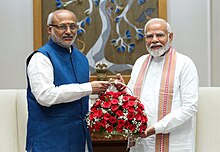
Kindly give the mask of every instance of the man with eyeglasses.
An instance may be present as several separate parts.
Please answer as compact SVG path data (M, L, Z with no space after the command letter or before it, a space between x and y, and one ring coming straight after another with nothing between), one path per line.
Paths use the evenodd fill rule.
M195 152L195 118L197 110L199 79L198 80L197 70L192 60L188 57L177 52L171 45L173 38L170 25L163 19L156 18L148 21L145 26L145 35L146 47L149 54L141 56L135 63L131 74L131 78L127 86L131 90L133 90L134 95L137 96L144 105L148 118L148 127L144 133L140 135L142 138L134 143L132 139L130 142L130 152ZM118 73L118 81L123 82L123 78Z
M101 94L105 92L109 85L108 81L97 81L89 82L89 65L86 58L73 44L77 35L77 22L75 14L73 12L66 10L58 10L49 14L47 24L47 29L51 39L47 43L29 56L27 60L27 79L28 83L27 90L28 112L27 138L26 143L26 148L27 152L83 152L87 151L92 152L92 145L89 130L87 127L85 117L89 108L89 94Z

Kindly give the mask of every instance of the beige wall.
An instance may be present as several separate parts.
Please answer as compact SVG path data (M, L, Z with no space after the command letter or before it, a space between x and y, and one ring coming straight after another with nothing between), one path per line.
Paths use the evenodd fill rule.
M219 60L220 54L220 16L219 18L220 11L219 7L220 5L220 1L218 0L211 0L211 9L212 7L211 16L211 28L212 28L211 32L211 36L212 56L211 55L212 59L212 86L220 86L220 58Z
M25 88L26 86L25 65L25 61L27 56L33 49L33 26L32 22L33 18L32 7L32 0L2 0L0 7L0 65L0 89L5 88Z

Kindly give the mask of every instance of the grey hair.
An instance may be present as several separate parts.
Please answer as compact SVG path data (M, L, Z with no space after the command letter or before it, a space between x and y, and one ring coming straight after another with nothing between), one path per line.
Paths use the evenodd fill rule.
M150 20L145 24L144 31L145 35L147 31L146 30L148 25L153 22L156 21L164 22L166 24L167 32L170 33L172 32L171 27L169 23L163 19L159 18L154 18Z
M47 25L48 27L51 23L52 25L52 19L54 15L54 13L52 12L48 15L47 21Z

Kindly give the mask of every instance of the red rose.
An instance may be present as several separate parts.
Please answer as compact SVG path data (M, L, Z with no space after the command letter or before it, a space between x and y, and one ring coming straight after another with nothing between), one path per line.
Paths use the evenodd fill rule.
M129 96L123 96L122 101L128 101L129 100Z
M130 124L132 125L129 125L129 130L132 132L134 132L136 126L134 124Z
M115 124L116 123L116 119L113 115L109 120L112 124Z
M133 120L134 118L134 113L128 113L127 117L129 121L130 120Z
M119 126L117 126L116 129L118 132L123 132L123 127Z
M97 109L98 108L94 106L92 107L91 108L91 112L95 112Z
M135 105L135 101L131 100L128 102L128 106L132 107L133 106Z
M114 92L113 98L117 99L121 94L120 92L116 92L115 94Z
M108 120L112 117L111 116L109 113L105 113L103 117L105 121L106 120L107 121Z
M143 123L145 123L149 120L148 119L144 114L141 119L142 124Z
M128 128L130 124L130 122L129 121L125 121L124 126L126 128Z
M128 107L128 111L129 113L133 113L134 112L134 108L132 107Z
M111 109L113 112L117 110L119 107L117 105L113 105L112 104Z
M99 99L98 98L94 104L95 107L97 107L101 105L102 101Z
M106 128L107 122L107 121L103 119L100 123L100 125L104 128Z
M104 93L107 95L114 96L115 92L110 91L108 92Z
M94 119L93 114L90 114L89 116L89 120L92 121Z
M97 122L94 126L95 131L100 131L100 127L101 127L100 123Z
M129 96L129 100L132 101L130 100L135 101L137 98L133 96Z
M102 95L101 96L100 94L99 99L95 99L97 100L101 100L104 101L105 100L105 96L107 95L104 94Z
M140 116L142 115L138 114L136 115L135 116L136 120L140 121L142 117Z
M125 121L121 119L119 120L118 121L118 126L123 126L125 122Z
M125 101L122 106L123 109L127 109L128 107L128 101Z
M147 126L145 125L141 125L139 129L139 133L142 133L146 130Z
M120 110L118 110L115 112L118 117L119 115L119 117L124 115L122 111Z
M138 105L138 109L141 109L142 112L144 109L144 105L142 103L138 102L137 105Z
M113 127L111 124L110 126L105 129L109 132L112 132L114 128Z
M116 99L112 99L111 102L113 104L118 104L119 101Z
M136 109L137 113L142 114L143 112L143 110L139 108Z
M106 108L110 108L111 104L111 102L104 102L102 105L102 107L108 109Z
M102 110L98 110L94 112L93 117L95 117L100 118L102 115Z

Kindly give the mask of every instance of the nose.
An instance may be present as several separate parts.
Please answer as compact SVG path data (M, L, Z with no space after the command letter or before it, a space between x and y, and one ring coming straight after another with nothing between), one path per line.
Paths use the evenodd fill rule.
M68 25L65 31L65 33L71 33L71 30L69 26Z
M154 34L152 39L152 43L156 43L159 42L159 41L156 35Z

